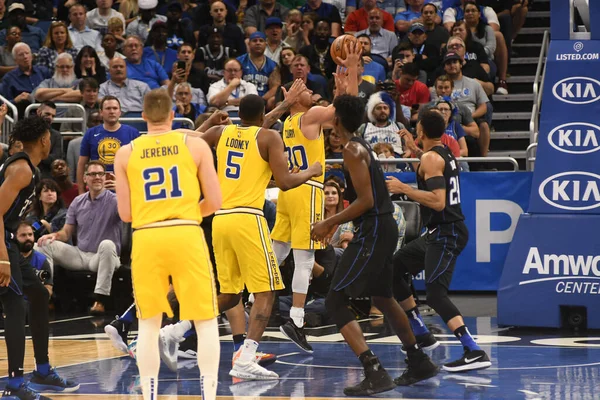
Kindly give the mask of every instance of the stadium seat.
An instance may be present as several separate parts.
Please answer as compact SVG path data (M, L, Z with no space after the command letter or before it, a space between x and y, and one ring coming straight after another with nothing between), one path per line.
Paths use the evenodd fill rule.
M421 220L420 209L418 203L410 201L394 201L394 203L398 204L402 209L406 222L406 227L404 243L406 244L420 236L422 229L422 224Z

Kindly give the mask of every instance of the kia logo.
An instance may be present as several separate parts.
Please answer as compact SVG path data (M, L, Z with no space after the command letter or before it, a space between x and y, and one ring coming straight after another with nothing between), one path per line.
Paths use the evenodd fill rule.
M560 100L566 103L579 105L592 103L600 99L600 83L598 80L587 77L570 77L558 81L554 86L552 90L555 97Z
M552 147L561 152L572 154L588 154L600 150L600 146L598 140L600 133L600 127L594 124L578 122L564 124L556 127L548 135L548 141Z
M589 210L600 207L600 175L588 172L580 171L569 171L553 175L545 179L539 186L539 195L546 203L554 207L565 210L580 211Z

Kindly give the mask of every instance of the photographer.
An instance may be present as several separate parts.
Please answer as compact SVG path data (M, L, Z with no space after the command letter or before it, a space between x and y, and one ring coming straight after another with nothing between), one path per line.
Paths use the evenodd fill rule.
M31 265L35 271L36 274L46 289L48 290L49 296L52 296L53 288L53 280L51 272L51 268L46 256L33 249L35 241L34 240L34 230L33 225L26 221L23 221L19 223L16 234L19 250L25 261Z

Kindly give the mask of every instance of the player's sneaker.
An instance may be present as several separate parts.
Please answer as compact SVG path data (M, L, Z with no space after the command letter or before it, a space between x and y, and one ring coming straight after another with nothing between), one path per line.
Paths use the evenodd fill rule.
M194 340L183 340L179 345L177 354L178 358L187 359L197 359L197 342Z
M444 370L450 372L462 372L487 368L491 366L491 362L487 354L482 350L477 350L469 351L466 347L463 356L459 359L455 361L445 364L443 367Z
M124 353L128 353L127 346L129 328L130 324L122 321L118 319L115 319L109 324L104 327L104 331L110 339L114 347L120 351Z
M185 339L178 339L174 333L175 325L167 325L160 330L159 337L159 350L161 359L167 366L171 371L176 372L177 370L177 361L179 349L179 343Z
M304 328L300 328L296 326L292 319L290 320L280 327L280 332L296 344L299 348L308 353L313 353L313 349L307 341L306 337L304 333Z
M374 365L364 370L365 379L357 385L344 388L344 394L348 396L364 397L394 389L396 386L394 382L390 376L380 363L376 357L373 357Z
M257 350L255 358L255 362L259 365L263 367L266 367L272 364L277 360L277 356L275 354L259 352ZM238 353L237 351L233 353L232 362L232 367L237 358L236 356Z
M7 386L4 390L2 394L2 398L7 398L25 400L51 400L50 398L42 395L30 388L28 384L22 383L18 389L12 389Z
M233 364L233 366L229 373L230 376L242 379L249 380L265 380L280 379L277 373L268 370L262 367L255 362L254 361L244 362L238 359L236 359Z
M394 383L399 386L407 386L430 378L438 374L439 369L425 353L421 352L417 352L409 357L406 361L407 361L408 366L401 376L395 379Z
M428 331L428 333L421 335L416 335L415 338L419 347L424 351L431 351L437 348L440 344L432 333ZM406 350L403 344L401 348L402 353L406 354Z
M36 371L33 371L29 384L32 389L39 392L55 392L68 393L76 391L79 389L80 385L73 381L60 377L54 368L51 368L49 374L45 377Z

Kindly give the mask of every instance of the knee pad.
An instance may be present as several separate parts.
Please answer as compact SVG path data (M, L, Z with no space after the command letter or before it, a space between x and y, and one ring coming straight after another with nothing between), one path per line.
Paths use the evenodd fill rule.
M341 329L351 321L355 320L355 315L348 309L349 302L347 296L342 292L330 290L325 300L325 305L328 316L334 321L338 329Z
M311 278L314 265L314 250L297 250L293 250L295 270L294 268L292 283L292 289L293 293L307 294Z
M283 242L275 240L273 240L272 245L273 250L277 259L277 263L279 267L287 257L291 249L291 244L288 242Z
M434 281L433 283L427 284L426 288L427 304L437 312L441 316L445 323L457 316L461 314L459 311L449 298L447 288L440 284Z

